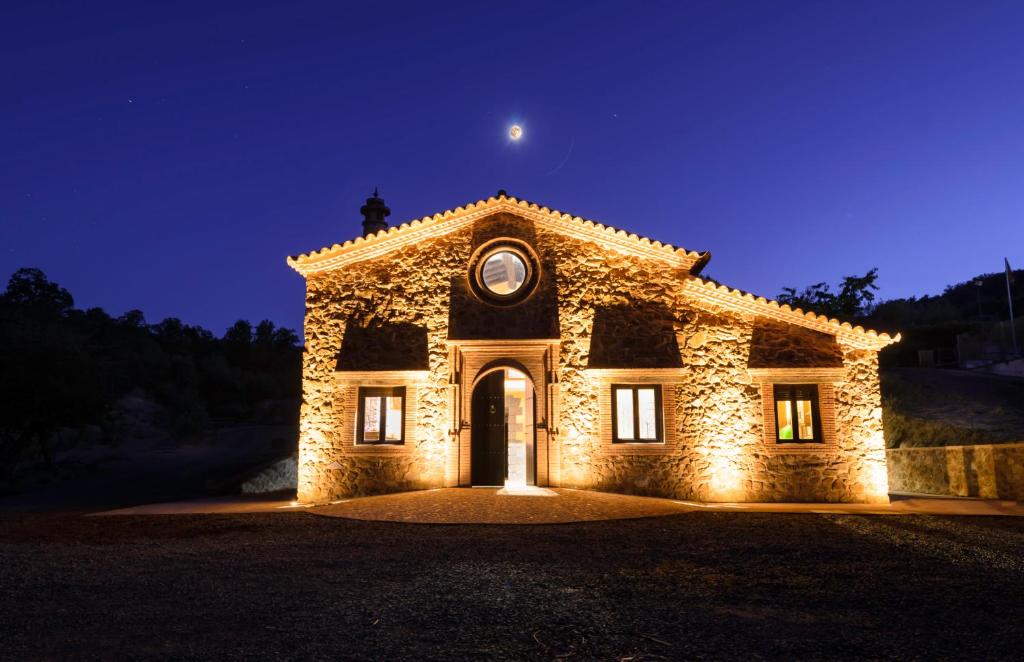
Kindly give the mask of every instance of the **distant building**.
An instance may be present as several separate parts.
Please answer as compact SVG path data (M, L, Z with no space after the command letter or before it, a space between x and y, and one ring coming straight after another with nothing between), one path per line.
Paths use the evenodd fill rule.
M385 219L390 212L376 193L363 208L365 236L287 260L306 280L305 350L299 457L299 500L322 502L353 495L453 486L521 484L572 487L708 501L886 501L887 485L876 353L895 339L722 286L698 276L711 255L691 252L500 194L495 197L388 229Z

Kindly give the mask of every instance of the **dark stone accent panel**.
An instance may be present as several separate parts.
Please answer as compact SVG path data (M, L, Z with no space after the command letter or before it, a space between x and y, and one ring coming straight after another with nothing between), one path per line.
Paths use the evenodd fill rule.
M346 328L337 364L337 369L343 371L384 370L425 370L429 369L427 328L410 323L400 322L386 322L374 320L368 322L352 319Z
M595 308L588 364L588 368L674 368L683 366L676 333L676 318L664 303L634 300L629 303Z
M758 318L753 325L748 368L799 368L820 367L837 368L843 366L843 355L834 335L795 326Z
M468 272L451 278L450 290L449 339L466 340L489 339L547 339L560 337L556 284L556 266L545 255L544 247L538 243L533 222L503 213L476 221L472 229L471 251L495 239L506 238L518 239L529 245L538 256L540 265L539 281L533 293L521 303L509 306L497 306L483 301L471 291Z

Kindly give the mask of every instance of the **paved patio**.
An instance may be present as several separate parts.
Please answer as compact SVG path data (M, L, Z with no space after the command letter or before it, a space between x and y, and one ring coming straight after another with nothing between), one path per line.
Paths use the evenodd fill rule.
M353 499L310 509L313 514L354 519L416 523L459 524L481 523L492 524L540 524L639 518L675 514L693 509L678 501L597 492L541 488L502 489L482 488L448 488Z
M322 516L362 520L433 524L543 524L641 518L704 511L729 512L904 515L1024 516L1024 505L1010 501L913 497L894 497L890 504L754 503L703 503L579 490L538 488L516 489L470 488L448 488L355 498L315 507L300 506L284 495L221 497L180 502L146 505L104 512L98 515L213 514L302 511Z

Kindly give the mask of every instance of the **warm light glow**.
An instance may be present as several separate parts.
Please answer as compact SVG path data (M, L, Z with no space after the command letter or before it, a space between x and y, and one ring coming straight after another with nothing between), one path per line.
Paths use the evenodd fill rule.
M884 462L875 462L871 464L868 492L870 496L878 498L888 498L888 478L887 467Z
M743 472L734 464L730 458L722 457L715 457L712 462L709 485L712 492L711 496L712 500L731 501L743 500Z
M472 378L480 367L495 359L521 359L538 383L515 370L505 367L507 489L518 491L531 483L615 491L642 486L643 491L725 503L810 497L849 500L885 500L887 481L873 349L888 343L865 334L690 279L681 285L694 309L724 308L722 328L679 340L683 359L708 368L685 377L663 370L604 371L587 369L596 309L605 299L601 286L661 289L659 271L645 266L651 260L674 269L693 264L699 256L596 224L540 211L505 194L451 213L423 218L389 231L385 237L361 238L302 259L292 266L310 277L303 392L298 464L298 501L323 503L382 484L385 489L455 486L465 481L470 468ZM499 212L535 223L557 252L561 234L581 253L578 262L559 270L557 288L578 297L558 307L560 343L543 360L525 360L534 350L498 341L487 347L471 344L444 349L443 335L428 334L428 365L404 399L377 387L360 420L358 388L387 386L392 377L354 376L335 371L338 350L351 326L332 311L361 300L363 284L378 270L392 271L403 292L397 304L385 297L369 302L367 313L386 321L443 330L450 321L446 293L452 274L466 275L476 294L502 304L512 303L544 279L543 265L513 237L478 252L468 264L456 260L474 223ZM819 390L820 400L798 392L791 383L805 375L788 369L789 398L771 402L771 383L758 372L756 386L769 395L761 399L748 373L749 314L833 333L845 353L844 367L826 375L840 386ZM827 442L820 448L774 447L778 440ZM525 127L507 119L507 142L522 141ZM394 374L395 388L413 378ZM658 439L666 443L639 448L639 443ZM359 447L364 440L393 446ZM807 377L809 383L824 378L820 370ZM631 385L632 389L612 390L614 384ZM462 350L474 360L463 363Z
M637 390L638 406L638 410L637 414L640 440L653 440L657 439L657 420L655 390L652 388L643 388Z
M523 128L519 125L512 125L509 129L509 136L511 140L516 141L520 140L523 135Z
M753 423L743 417L737 417L725 407L709 410L703 418L701 428L706 430L721 429L726 433L724 437L708 436L701 451L704 459L708 464L707 475L708 501L721 502L731 502L746 501L752 496L748 491L755 470L750 446L738 442Z
M633 439L633 421L634 415L633 408L632 391L629 389L615 389L617 413L617 438L625 440L629 440Z
M385 440L394 441L401 440L402 436L402 397L385 397L387 415L386 420Z
M380 431L381 409L380 405L381 399L377 397L366 397L364 407L364 418L363 439L366 441L378 441L380 437Z
M506 417L507 453L506 461L507 475L504 485L510 488L525 487L534 480L531 469L534 461L535 448L532 437L534 397L532 385L524 373L513 368L506 368L504 384Z
M532 486L511 486L506 483L505 487L499 490L496 494L504 496L525 496L548 497L556 497L559 495L552 490L540 487Z
M779 440L793 440L793 428L791 412L790 401L786 400L778 400L776 403L776 413L778 428L778 436Z
M812 407L811 401L807 400L797 400L795 404L796 408L800 439L805 441L814 439Z
M888 502L888 495L889 489L887 465L884 450L880 452L876 451L868 461L867 475L865 479L865 492L869 500L876 502ZM879 430L871 435L867 444L867 448L884 449L883 431Z

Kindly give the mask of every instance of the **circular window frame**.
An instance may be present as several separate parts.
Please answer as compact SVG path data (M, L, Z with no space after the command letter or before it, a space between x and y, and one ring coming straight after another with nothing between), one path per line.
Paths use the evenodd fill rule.
M468 275L470 287L477 298L489 304L500 306L511 306L521 303L531 296L535 290L539 279L539 262L532 248L524 242L513 239L504 238L491 241L478 248L473 254L470 260ZM483 266L490 257L499 252L509 252L521 258L526 270L526 275L522 285L514 291L504 295L492 292L483 281L482 272Z

